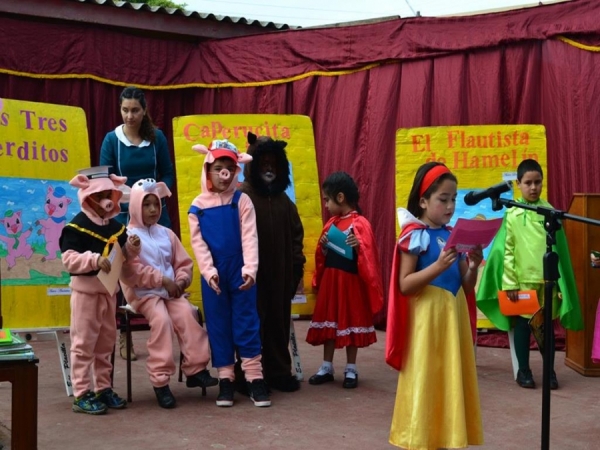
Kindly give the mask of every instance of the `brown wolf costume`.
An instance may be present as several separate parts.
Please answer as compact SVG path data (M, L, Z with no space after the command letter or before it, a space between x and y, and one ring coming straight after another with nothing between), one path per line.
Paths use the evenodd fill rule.
M255 208L259 241L259 266L257 276L257 304L261 325L262 357L264 377L269 387L282 391L291 392L300 388L299 382L291 373L291 359L288 347L290 333L291 303L303 274L305 259L303 252L303 243L304 231L296 206L285 193L286 188L291 184L289 164L285 150L286 142L266 137L258 137L252 133L248 133L248 152L254 159L244 167L244 181L239 189L250 196Z

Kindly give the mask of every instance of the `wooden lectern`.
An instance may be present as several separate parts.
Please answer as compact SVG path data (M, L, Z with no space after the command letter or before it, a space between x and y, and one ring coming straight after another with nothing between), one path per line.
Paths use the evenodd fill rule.
M591 250L600 250L600 227L595 226L567 219L562 222L568 242L579 296L584 325L584 331L574 331L566 330L566 349L565 364L576 371L585 376L600 376L600 364L592 363L591 354L597 305L600 297L600 268L591 268L590 257ZM574 194L568 213L596 220L600 219L600 194Z

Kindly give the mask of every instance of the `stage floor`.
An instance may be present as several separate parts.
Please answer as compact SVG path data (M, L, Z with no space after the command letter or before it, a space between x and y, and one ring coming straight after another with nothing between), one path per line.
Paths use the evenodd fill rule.
M358 352L360 384L356 391L341 388L346 353L337 351L334 364L337 370L335 383L312 387L306 380L316 371L322 360L322 348L309 346L304 340L308 326L308 321L296 321L296 327L305 378L300 391L293 393L275 392L272 396L273 405L269 408L255 408L249 399L238 395L234 408L218 408L215 404L217 388L209 388L207 396L202 398L200 389L188 389L174 377L170 385L178 402L177 409L165 410L158 407L145 370L147 332L134 332L134 345L140 359L133 363L133 401L126 410L109 412L106 416L96 417L71 412L71 398L66 397L55 341L32 341L39 360L39 448L44 450L94 448L163 449L226 449L230 450L279 449L390 449L388 437L398 374L384 363L384 332L378 332L379 343ZM476 352L486 444L480 448L496 450L540 448L542 391L541 386L542 361L538 351L531 351L531 364L538 387L535 391L522 389L513 381L509 349L479 347ZM551 393L551 449L596 449L600 437L600 378L585 378L564 365L564 352L557 352L556 365L560 389ZM11 386L0 382L0 442L10 449ZM115 390L125 397L125 361L116 357Z

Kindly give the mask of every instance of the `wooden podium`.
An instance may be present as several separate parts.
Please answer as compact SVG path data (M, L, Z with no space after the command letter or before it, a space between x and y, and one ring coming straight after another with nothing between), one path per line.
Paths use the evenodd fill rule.
M597 305L600 297L600 268L591 268L590 257L591 250L600 250L600 227L566 219L563 224L568 242L579 296L584 325L584 331L574 331L566 330L566 349L565 364L576 371L585 376L600 376L600 364L592 363L591 354ZM568 213L592 219L600 220L600 194L574 194Z

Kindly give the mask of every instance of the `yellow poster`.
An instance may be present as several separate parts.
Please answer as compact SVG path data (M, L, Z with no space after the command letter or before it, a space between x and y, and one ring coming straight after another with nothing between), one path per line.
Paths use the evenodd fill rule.
M4 99L0 99L0 273L2 294L1 303L4 326L15 329L60 328L69 327L70 314L68 282L70 277L62 265L58 241L63 227L79 212L76 190L67 183L79 169L90 166L90 156L85 113L81 108Z
M491 199L486 199L473 206L465 206L464 197L468 192L489 187L505 180L510 181L516 180L516 171L520 162L525 159L537 159L545 175L547 171L546 136L544 125L482 125L480 126L454 126L399 129L396 135L396 207L406 207L408 198L417 169L426 162L437 161L445 164L458 179L458 193L455 212L451 224L455 223L458 218L479 219L490 219L502 217L505 210L493 211ZM518 190L513 182L513 191L500 195L506 198L518 197ZM489 327L492 325L480 314L479 327ZM489 251L489 246L484 252L484 259L480 271L481 272ZM542 195L545 199L548 187L545 182Z
M190 255L194 255L190 245L190 234L188 224L188 210L193 200L200 192L200 176L204 160L203 156L191 150L192 145L201 144L209 146L213 139L227 139L244 152L247 147L247 133L251 132L259 136L269 136L274 139L288 142L286 150L291 166L292 184L286 192L292 201L296 203L304 229L304 253L307 260L303 286L300 286L292 306L292 314L311 315L314 307L315 297L311 290L311 282L314 269L314 254L319 236L322 229L321 201L312 124L309 117L294 115L196 115L173 118L174 149L177 175L177 185L182 241ZM200 274L195 264L194 281L190 289L192 302L201 307ZM239 181L244 180L241 174Z

